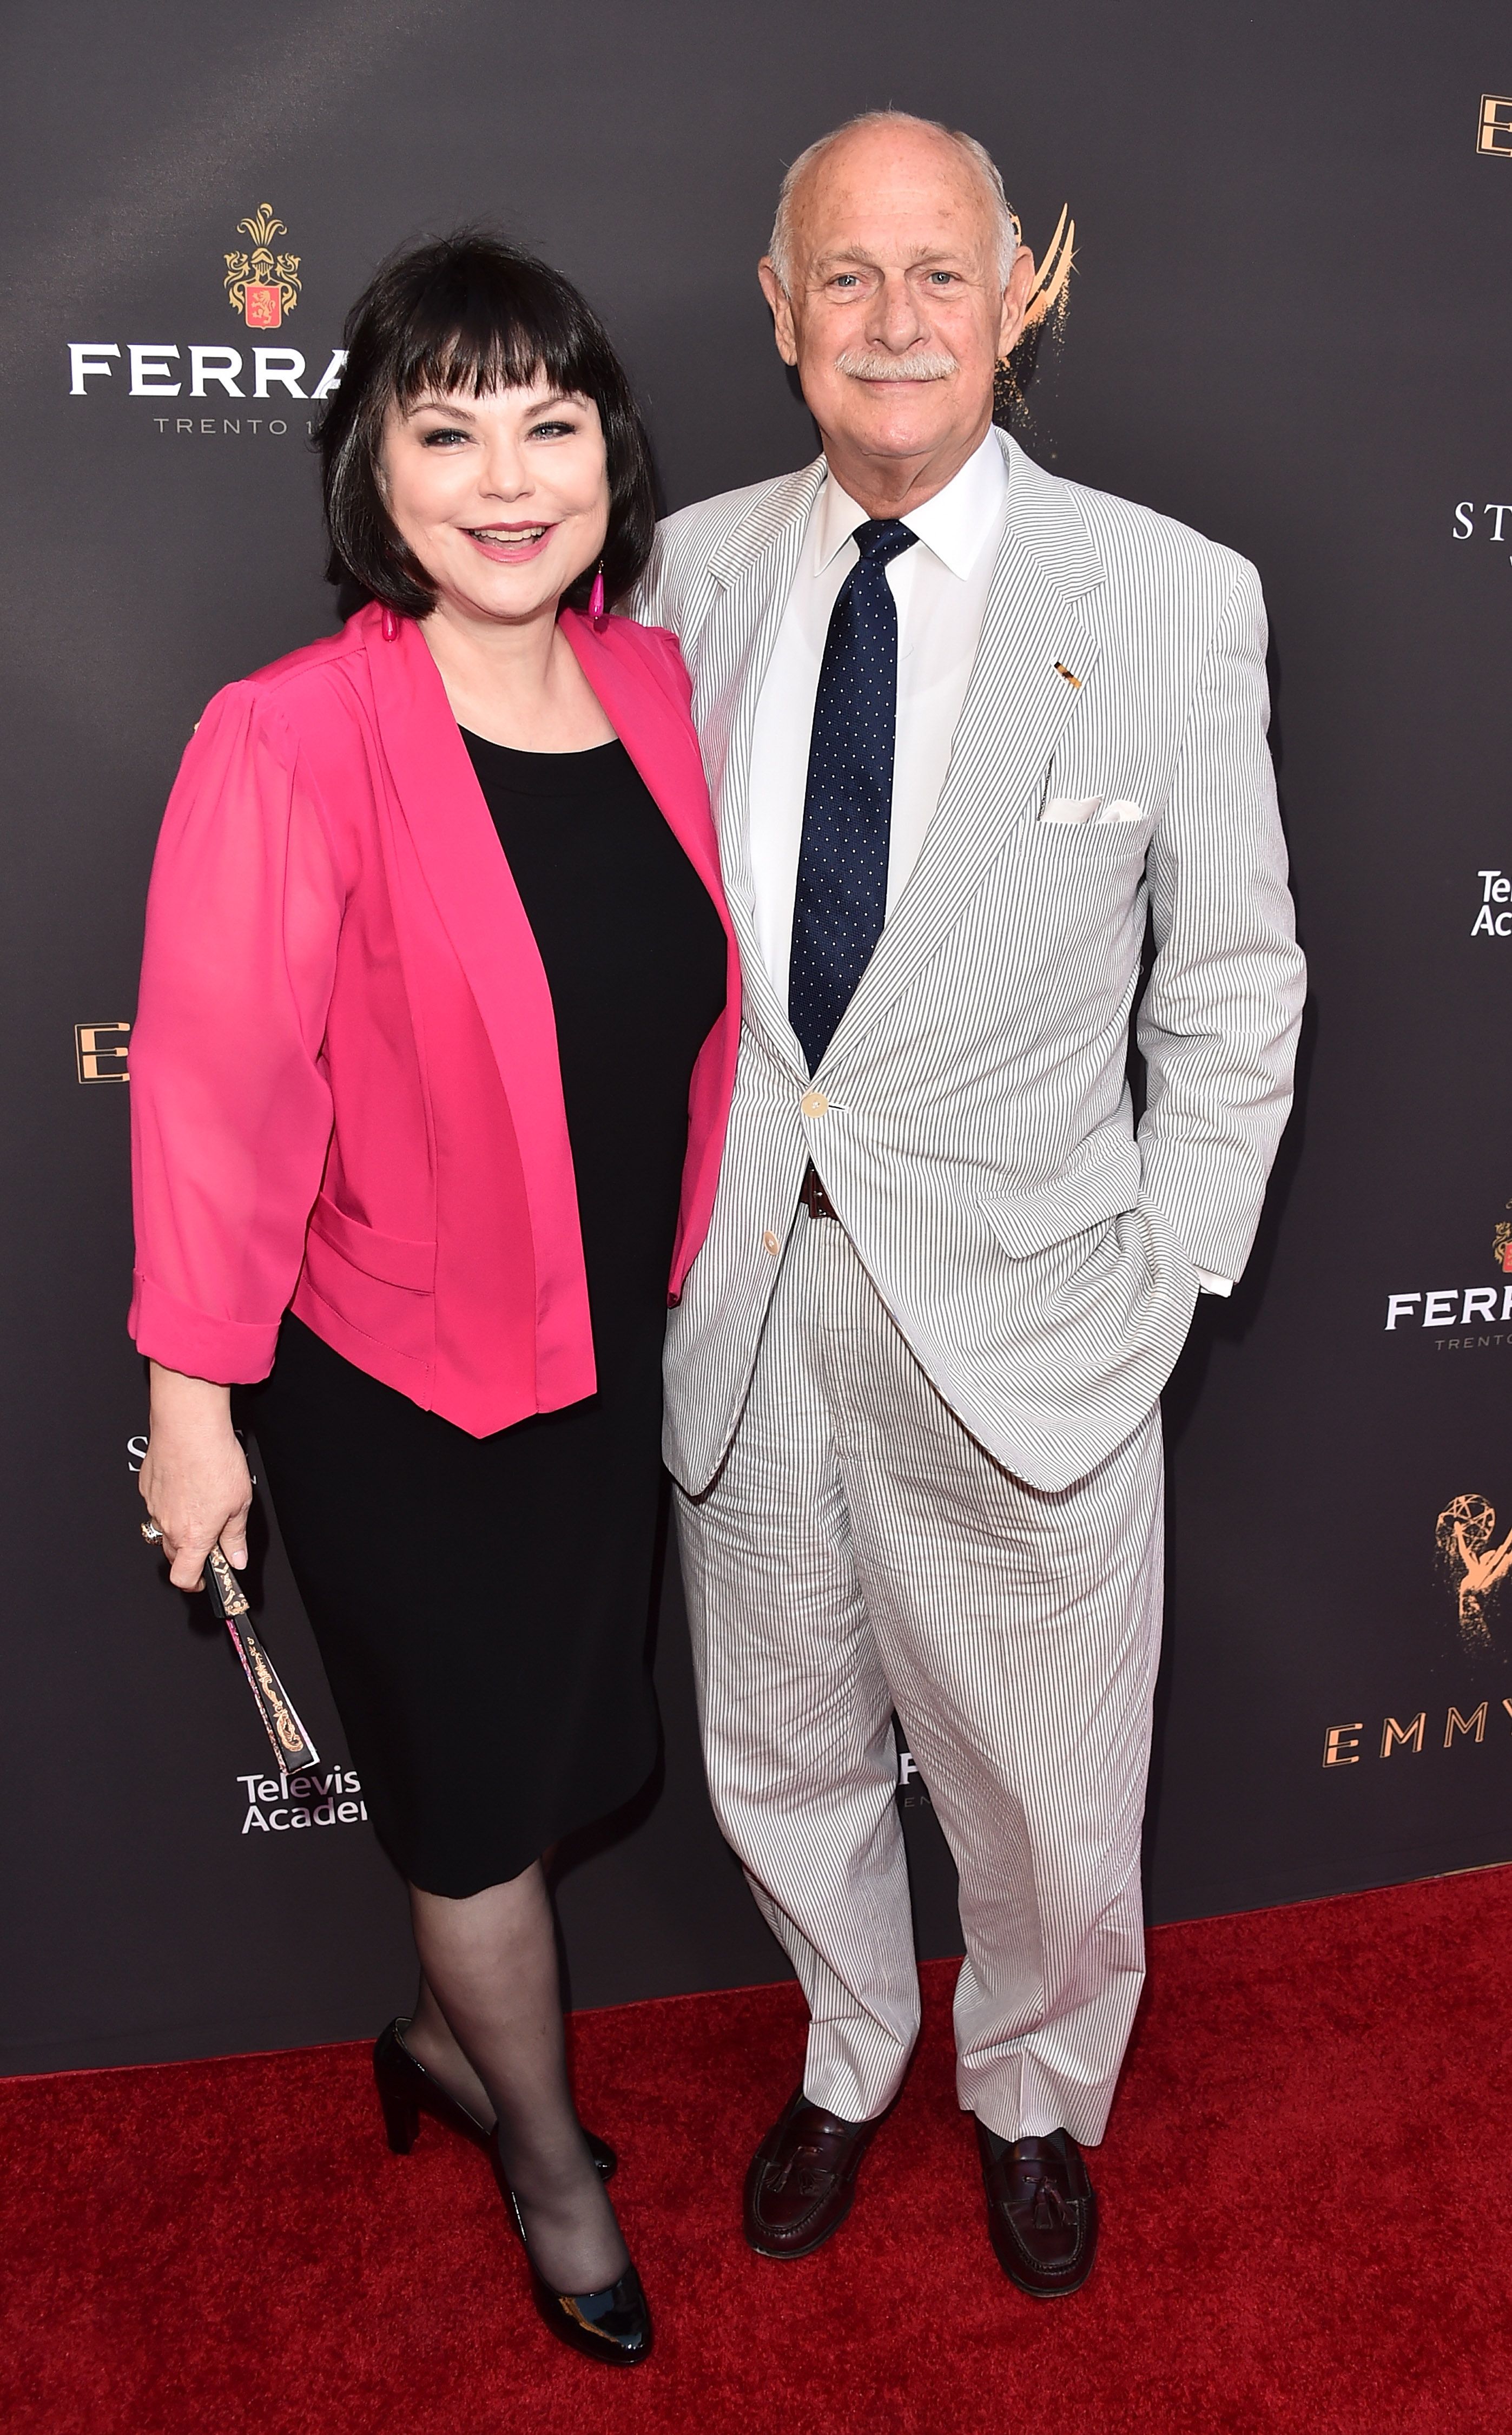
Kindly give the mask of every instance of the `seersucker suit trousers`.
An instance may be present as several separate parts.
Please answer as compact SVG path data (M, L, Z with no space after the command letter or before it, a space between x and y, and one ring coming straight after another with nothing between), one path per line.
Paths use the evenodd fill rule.
M1140 1847L1162 1596L1162 1452L1157 1410L1088 1477L1060 1491L1034 1490L991 1458L954 1417L916 1360L837 1219L800 1212L786 1245L745 1410L723 1465L704 1494L677 1495L706 1759L713 1805L765 1916L791 1957L811 2008L804 2086L811 2100L852 2121L875 2117L897 2094L919 2027L919 1994L890 1715L896 1710L957 1865L965 1951L954 2003L959 2103L1008 2139L1065 2128L1085 2144L1101 2140L1144 1974Z

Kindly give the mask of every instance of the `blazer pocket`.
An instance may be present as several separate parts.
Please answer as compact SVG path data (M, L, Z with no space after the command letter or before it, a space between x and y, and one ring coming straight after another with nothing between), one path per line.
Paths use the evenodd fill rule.
M982 1204L987 1221L1005 1250L1014 1257L1026 1257L1113 1219L1138 1205L1142 1165L1138 1143L1125 1136L1111 1149L1055 1183L1022 1195L987 1195Z
M436 1311L435 1289L436 1244L387 1235L349 1217L322 1193L312 1212L306 1240L302 1285L350 1330L410 1362L426 1365L435 1360Z
M309 1235L338 1254L341 1259L366 1276L412 1292L429 1294L435 1289L436 1243L391 1236L353 1219L323 1193L319 1194L309 1220Z

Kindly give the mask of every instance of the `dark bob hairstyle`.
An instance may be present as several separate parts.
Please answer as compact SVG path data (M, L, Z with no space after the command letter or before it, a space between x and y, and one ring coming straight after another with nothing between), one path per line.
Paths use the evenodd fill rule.
M481 395L490 389L528 387L541 376L562 392L593 399L606 438L610 508L602 573L610 602L629 590L649 559L657 516L648 442L626 376L601 323L575 286L551 268L485 231L464 229L448 237L403 250L382 267L348 316L344 336L349 358L318 436L333 583L349 579L372 599L401 614L421 619L436 605L436 586L394 527L384 502L379 458L389 406L406 406L427 392ZM564 596L575 608L587 605L594 571L588 568Z

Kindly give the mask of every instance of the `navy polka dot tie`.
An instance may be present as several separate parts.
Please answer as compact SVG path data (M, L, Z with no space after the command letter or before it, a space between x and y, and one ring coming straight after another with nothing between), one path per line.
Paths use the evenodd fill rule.
M896 606L885 569L918 538L897 520L876 520L855 530L860 558L842 587L832 613L816 699L796 895L789 976L788 1016L815 1072L881 936L886 908L896 716L898 636Z

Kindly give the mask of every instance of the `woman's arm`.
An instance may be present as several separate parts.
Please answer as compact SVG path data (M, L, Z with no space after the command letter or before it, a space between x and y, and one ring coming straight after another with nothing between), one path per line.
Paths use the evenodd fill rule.
M293 735L257 685L231 686L209 706L185 756L166 814L155 862L133 1051L132 1116L137 1254L131 1332L150 1365L150 1442L138 1481L180 1589L198 1588L206 1554L218 1538L231 1563L244 1565L251 1480L231 1420L228 1384L266 1376L303 1255L306 1225L329 1143L332 1101L319 1059L344 903L343 884Z
M242 683L215 698L187 752L163 821L149 895L140 998L132 1039L131 1107L137 1255L131 1331L140 1351L168 1370L200 1381L256 1381L270 1370L281 1318L294 1291L330 1139L333 1104L320 1061L346 890L296 738L261 686Z
M199 1589L207 1551L218 1540L229 1562L239 1569L247 1563L246 1530L252 1489L247 1460L232 1425L229 1387L172 1371L150 1361L149 1444L138 1477L148 1514L161 1528L174 1585L185 1590Z

